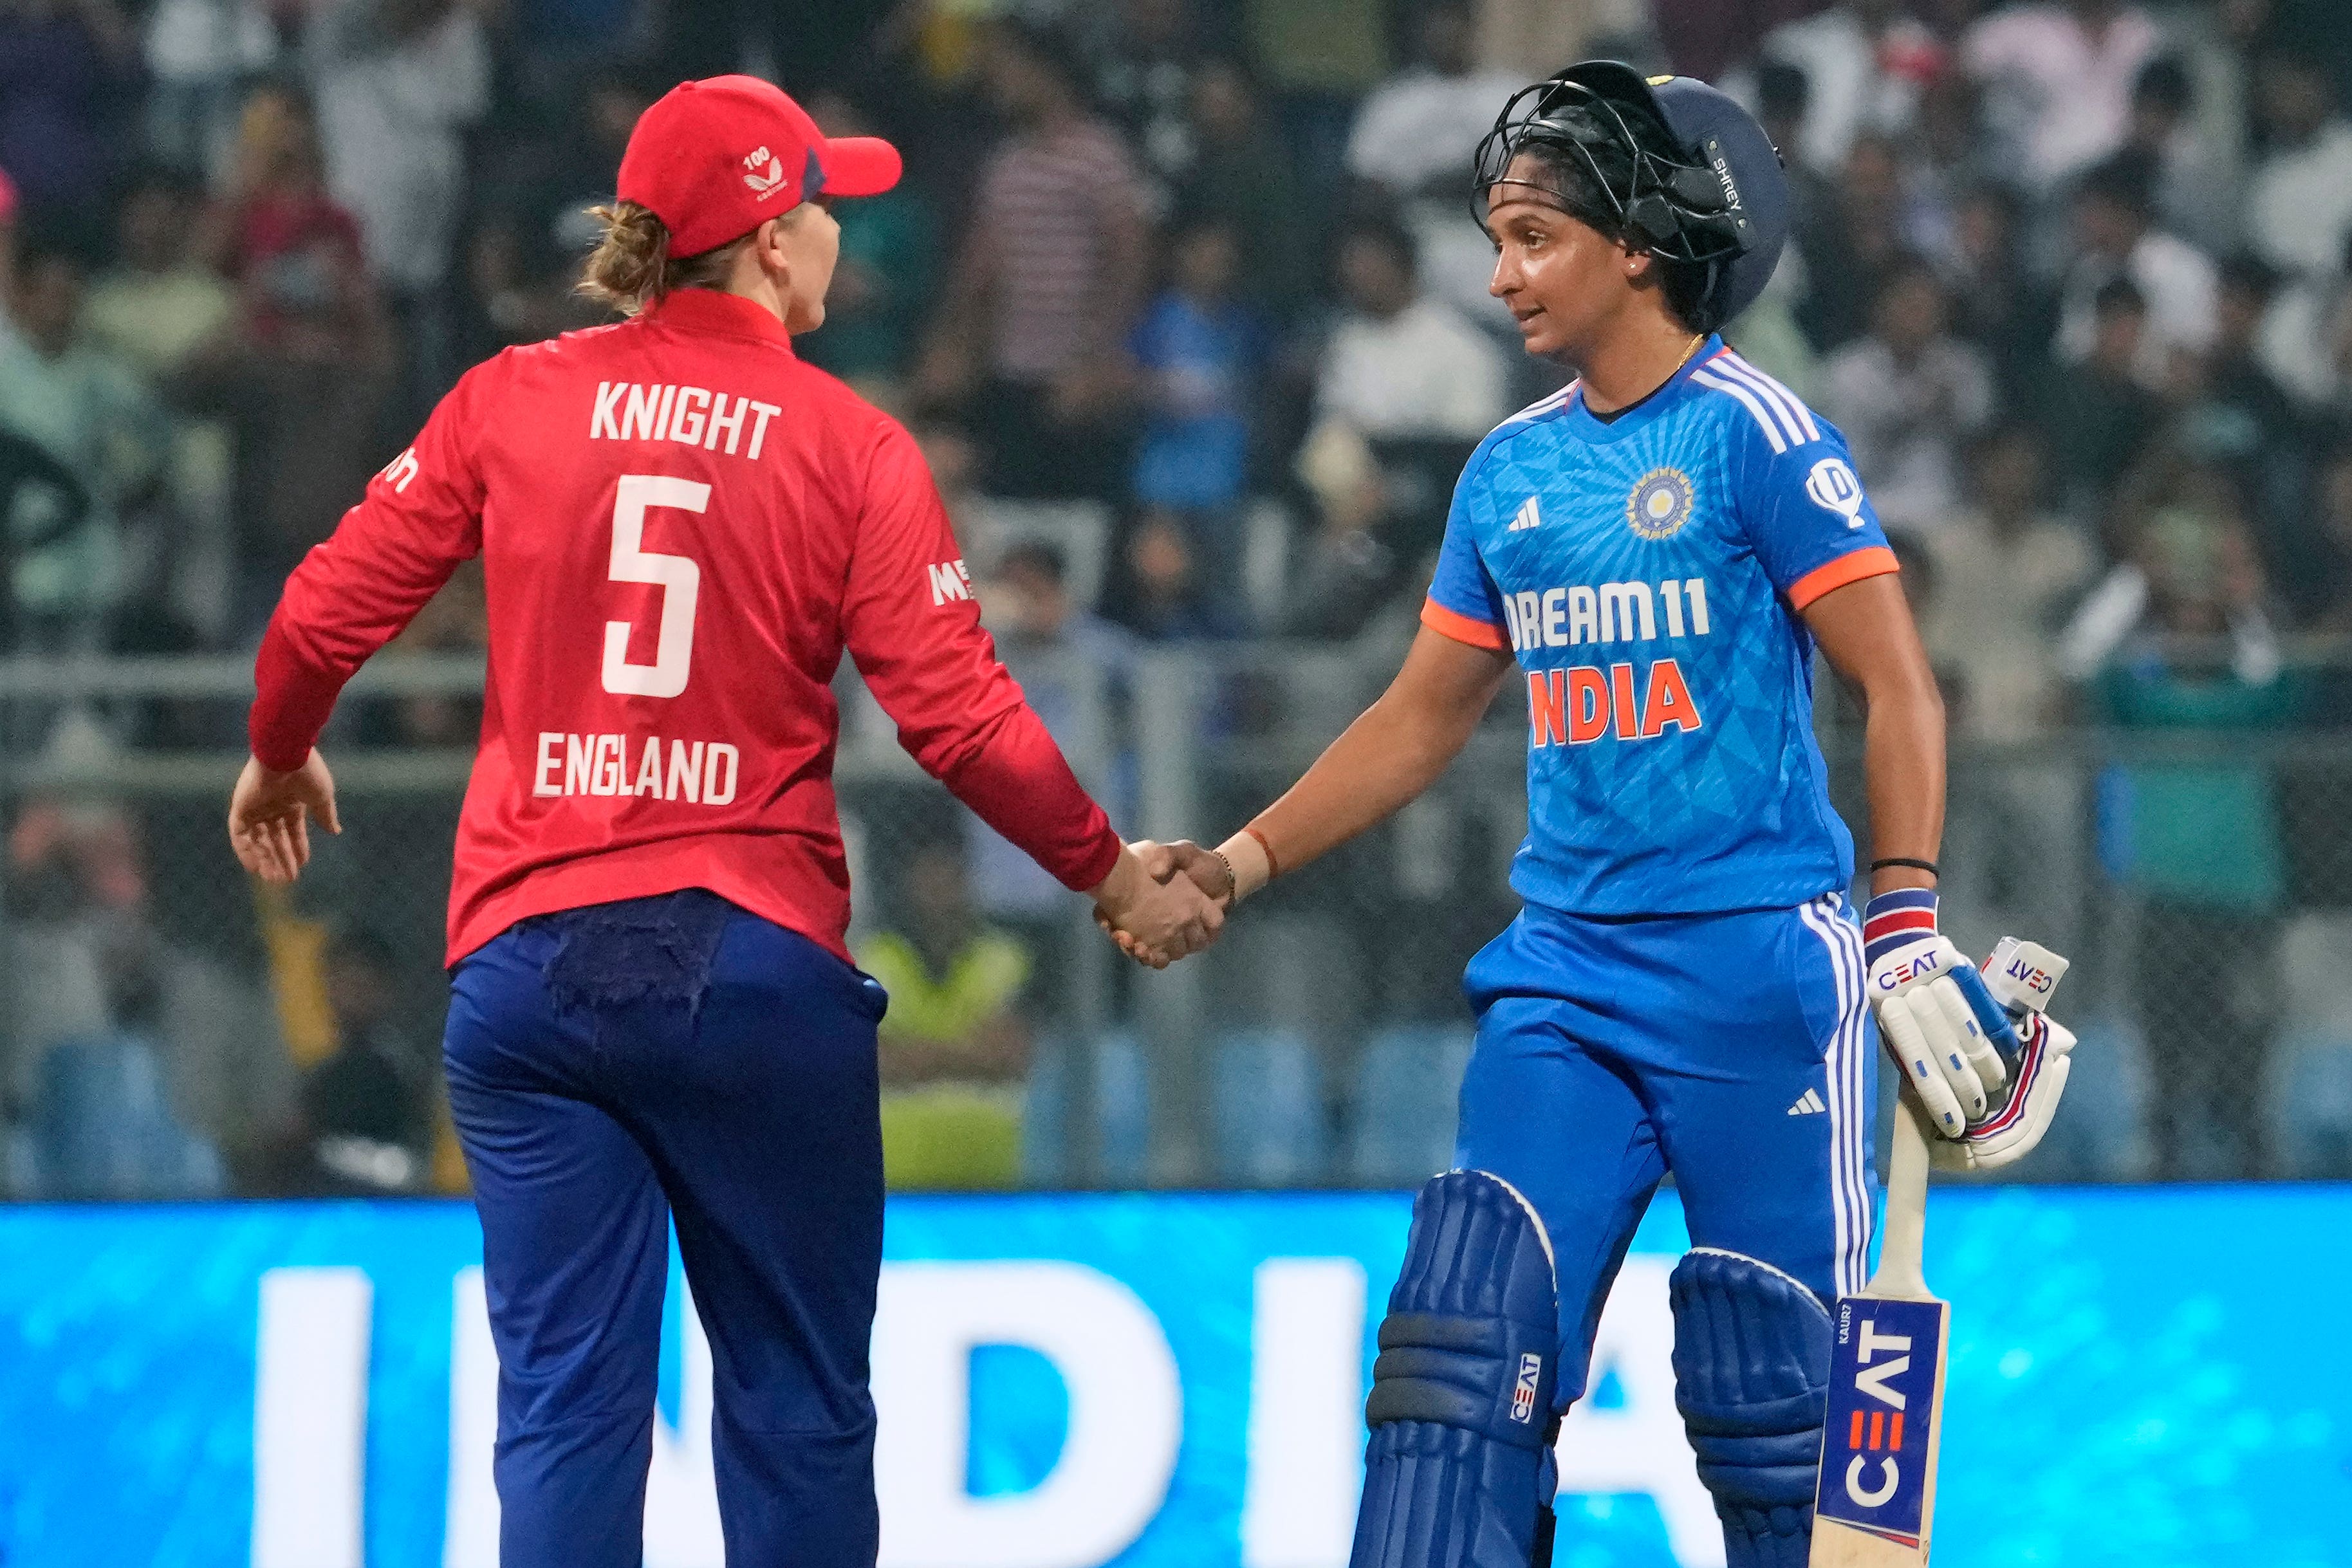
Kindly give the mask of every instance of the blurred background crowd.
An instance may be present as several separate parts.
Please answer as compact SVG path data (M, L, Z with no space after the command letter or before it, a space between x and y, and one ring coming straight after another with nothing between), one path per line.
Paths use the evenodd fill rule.
M479 713L480 590L462 574L392 649L331 734L355 831L293 900L256 897L218 842L217 804L241 742L240 669L286 575L469 364L599 318L570 287L635 115L677 79L740 68L778 79L833 133L883 132L907 153L898 191L847 204L828 323L801 348L915 429L955 517L1001 649L1122 828L1214 836L1280 786L1384 680L1412 628L1459 465L1487 429L1563 379L1520 355L1469 208L1469 152L1512 89L1574 58L1603 54L1716 80L1756 109L1789 164L1796 226L1770 293L1726 335L1843 427L1896 546L1953 713L1955 778L1947 901L1974 947L2011 928L2076 951L2084 1065L2042 1176L2352 1175L2352 21L2340 0L928 0L762 5L751 0L0 0L0 907L9 972L0 1036L1 1189L31 1197L457 1188L438 1104L438 923L455 798ZM1330 870L1278 889L1191 978L1139 979L1108 962L1062 893L888 757L887 724L851 706L843 797L863 883L857 952L894 996L883 1055L891 1175L899 1184L1404 1182L1444 1163L1466 1021L1453 977L1512 911L1501 873L1519 831L1517 715L1506 705L1446 788ZM1824 698L1824 743L1850 781L1853 715Z

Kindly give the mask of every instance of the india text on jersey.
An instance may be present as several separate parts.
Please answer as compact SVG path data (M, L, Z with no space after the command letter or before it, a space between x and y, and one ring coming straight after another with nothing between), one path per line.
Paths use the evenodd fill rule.
M1612 733L1623 741L1654 739L1670 728L1682 732L1696 731L1704 722L1676 659L1662 658L1650 664L1638 703L1635 668L1631 663L1614 663L1605 668L1584 665L1528 672L1531 747L1587 744Z

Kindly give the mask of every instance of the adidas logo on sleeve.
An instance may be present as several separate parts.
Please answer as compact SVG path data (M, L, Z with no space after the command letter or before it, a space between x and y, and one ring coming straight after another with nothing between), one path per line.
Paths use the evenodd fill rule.
M1809 1087L1786 1113L1790 1116L1807 1115L1825 1113L1826 1107L1824 1102L1816 1091Z

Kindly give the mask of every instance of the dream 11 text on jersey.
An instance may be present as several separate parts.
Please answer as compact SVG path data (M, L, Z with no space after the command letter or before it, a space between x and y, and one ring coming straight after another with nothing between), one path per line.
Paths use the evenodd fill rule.
M1623 740L1653 739L1668 730L1696 731L1704 722L1676 659L1661 657L1649 666L1645 688L1637 700L1634 667L1628 663L1528 671L1530 743L1534 747L1590 743L1612 732ZM1514 651L1657 639L1661 605L1669 639L1712 633L1703 578L1660 582L1626 581L1506 593L1501 598Z

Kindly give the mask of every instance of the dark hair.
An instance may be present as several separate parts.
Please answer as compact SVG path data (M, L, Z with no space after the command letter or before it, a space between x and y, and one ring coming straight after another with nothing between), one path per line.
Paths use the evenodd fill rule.
M2279 272L2261 256L2250 251L2239 251L2224 258L2217 268L2219 284L2222 289L2247 294L2265 304L2273 297L2282 281Z
M2095 316L2102 317L2120 312L2145 315L2148 308L2147 299L2141 289L2129 277L2116 277L2100 287L2095 294L2093 302Z
M2131 94L2135 105L2143 104L2185 115L2195 104L2194 84L2183 62L2178 57L2163 56L2150 61L2139 71Z
M1928 260L1916 253L1902 251L1883 266L1869 292L1870 308L1874 311L1894 290L1914 282L1924 281L1948 303L1948 293L1943 277Z
M576 292L632 316L679 287L716 287L725 281L748 235L688 257L674 257L669 253L670 232L652 210L618 199L587 210L604 225L603 236L585 262Z
M326 955L329 963L351 966L373 970L388 977L397 972L398 964L393 945L381 932L371 926L361 925L339 928L331 937Z
M1722 313L1710 298L1719 267L1706 263L1677 261L1652 253L1653 271L1670 310L1690 331L1710 333L1725 324ZM1593 175L1578 159L1547 142L1531 140L1518 151L1538 158L1556 183L1556 189L1570 215L1614 239L1623 237L1622 230L1609 218L1607 199L1592 190ZM1682 156L1666 127L1651 116L1629 110L1623 116L1645 149L1677 158ZM1603 179L1630 181L1630 170L1612 166L1601 169ZM1591 149L1599 158L1609 159L1620 151L1612 146Z
M1811 106L1811 87L1809 76L1801 67L1780 60L1768 59L1759 64L1756 73L1756 89L1759 106L1763 116L1803 117Z
M1000 574L1019 568L1029 569L1058 584L1066 582L1067 568L1063 549L1049 541L1033 538L1021 541L1011 546L998 561Z
M2158 171L2152 156L2137 150L2126 150L2095 164L2083 177L2077 191L2079 198L2107 203L2144 219L2153 214Z
M1091 101L1089 72L1076 44L1065 28L1016 13L1003 16L995 23L995 36L1045 70L1072 94L1082 101Z
M1361 216L1351 221L1342 234L1341 250L1360 242L1368 243L1389 253L1409 277L1417 277L1419 267L1417 246L1411 234L1401 223L1384 216Z

